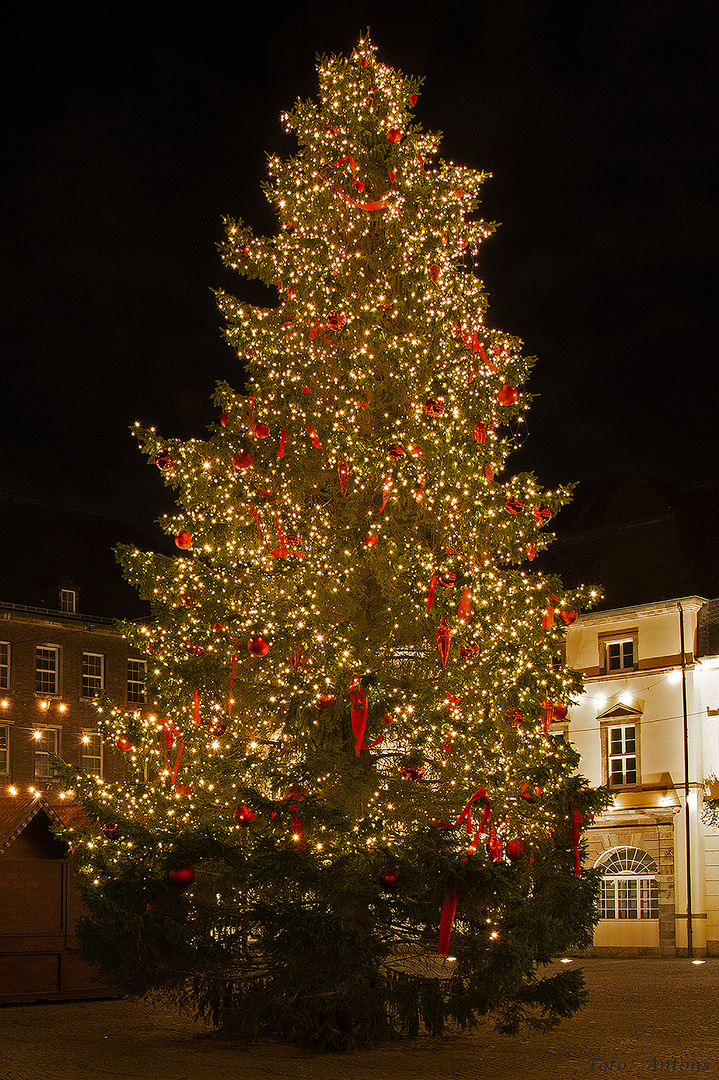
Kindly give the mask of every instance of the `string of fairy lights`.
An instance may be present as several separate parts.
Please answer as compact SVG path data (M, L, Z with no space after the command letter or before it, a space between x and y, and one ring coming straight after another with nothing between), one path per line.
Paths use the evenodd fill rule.
M99 726L127 760L130 777L124 786L77 774L74 789L100 807L103 818L136 823L131 840L114 835L92 841L108 868L145 850L164 851L183 828L211 816L225 837L248 835L232 815L238 805L254 798L253 813L282 806L298 777L307 789L306 842L328 864L351 845L395 845L424 821L457 813L476 789L487 788L499 837L543 837L552 825L549 797L575 767L560 744L546 735L546 715L553 702L568 705L580 686L578 675L553 665L567 623L589 600L532 570L531 561L551 541L544 528L569 496L569 489L545 490L529 473L500 479L531 399L522 389L532 367L518 339L485 325L486 295L474 272L477 249L494 227L473 218L486 174L437 159L440 137L422 132L412 113L422 83L380 64L368 38L349 57L322 61L318 102L300 102L281 121L298 138L299 152L286 160L271 156L265 191L279 218L275 237L255 237L249 227L230 220L223 255L228 266L276 290L277 304L263 309L220 292L228 340L247 367L246 394L220 383L215 400L221 415L209 439L176 440L136 424L140 444L178 496L178 510L161 523L179 547L174 560L126 548L121 558L127 577L153 604L153 622L124 628L127 637L148 656L152 714L103 703ZM330 797L340 786L333 773L309 767L349 721L351 692L359 686L367 701L366 735L373 763L359 818L341 829L312 823L312 797ZM361 816L382 825L365 838ZM271 828L259 814L248 829ZM525 796L529 782L548 798Z

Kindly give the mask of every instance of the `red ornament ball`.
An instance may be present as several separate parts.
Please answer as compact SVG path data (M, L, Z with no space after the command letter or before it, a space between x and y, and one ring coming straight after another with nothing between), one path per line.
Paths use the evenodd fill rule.
M226 427L228 422L229 416L229 411L225 410L220 417L220 422L221 426Z
M520 796L526 802L530 804L534 804L538 798L542 796L542 791L541 787L532 785L528 782L522 785Z
M255 437L263 439L269 437L270 431L269 426L261 422L253 425L252 434Z
M394 144L398 144L402 138L402 134L400 130L396 129L390 129L387 133L387 138L390 143Z
M208 727L207 726L208 734L213 738L219 738L224 735L227 729L227 725L220 719L216 719L209 722Z
M429 276L431 281L436 284L438 281L440 276L441 270L440 266L437 264L432 264L429 268Z
M377 544L378 540L378 536L375 534L371 535L369 534L364 537L362 542L363 546L368 549L373 547Z
M258 657L262 657L268 654L270 650L270 644L265 637L260 634L249 639L248 644L248 649L251 654Z
M249 826L252 822L258 816L249 808L245 804L239 806L234 810L233 815L234 820L241 826Z
M380 888L387 893L392 893L397 890L399 883L399 877L398 872L394 871L382 874L379 880Z
M122 752L127 752L133 748L130 739L125 735L120 735L115 740L116 749Z
M323 711L331 707L334 701L334 695L327 693L319 694L314 703L315 708L321 711Z
M512 384L506 384L497 392L497 401L504 406L512 406L518 399L518 391Z
M170 871L168 877L170 886L178 891L183 891L191 886L195 879L195 870L190 867L186 867L176 870Z
M521 838L515 838L507 843L505 850L506 854L510 861L515 862L522 858L527 852L527 847L525 841Z
M445 404L442 400L430 399L425 403L424 410L427 415L431 417L438 417L442 415L445 409Z
M174 467L176 461L166 452L162 452L155 458L155 463L159 469L168 470Z
M252 466L254 459L252 454L248 451L243 451L238 454L233 454L232 462L235 467L243 471L246 470Z
M568 710L567 706L559 703L555 703L553 707L553 712L555 720L560 722L565 720L568 714Z
M476 441L481 444L485 444L487 433L487 427L480 421L476 422L473 432L473 436Z
M189 549L192 547L193 534L188 531L180 531L175 536L174 541L177 547L184 550Z
M413 108L416 104L417 100L417 95L413 93L410 96L410 104Z
M565 625L569 626L573 624L576 620L578 616L578 612L575 610L570 611L561 611L560 614L563 621Z

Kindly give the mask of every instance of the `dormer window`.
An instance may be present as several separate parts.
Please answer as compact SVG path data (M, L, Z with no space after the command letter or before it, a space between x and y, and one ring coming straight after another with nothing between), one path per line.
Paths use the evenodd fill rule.
M623 633L600 635L599 640L599 651L600 671L606 674L616 674L635 670L638 666L638 635L636 631L630 630Z
M77 609L77 590L65 588L61 588L59 595L59 603L60 611L67 613L76 613Z

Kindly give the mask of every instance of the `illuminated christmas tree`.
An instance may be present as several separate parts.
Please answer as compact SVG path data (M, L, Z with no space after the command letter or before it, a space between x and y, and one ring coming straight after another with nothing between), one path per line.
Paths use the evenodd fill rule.
M65 777L100 826L74 846L89 915L79 929L86 956L135 992L162 992L241 1034L271 1032L323 1049L348 1049L370 1039L492 1017L506 1030L551 1024L581 1007L581 973L541 974L549 960L591 942L596 884L592 872L578 874L580 832L603 799L576 775L577 755L555 732L581 682L558 661L564 632L588 599L533 571L531 562L552 538L543 529L569 496L568 489L545 491L530 474L508 475L504 463L521 436L528 397L521 391L531 366L517 339L485 325L486 298L475 272L476 250L493 228L474 217L484 174L437 159L439 136L424 133L412 116L421 83L377 62L373 45L365 38L350 57L319 62L319 102L300 102L282 121L300 147L286 162L272 156L266 192L279 217L277 235L261 239L240 223L228 223L226 265L276 291L266 309L220 294L229 339L248 371L245 395L220 384L215 396L220 420L207 440L164 440L153 430L136 429L145 451L178 493L178 513L162 523L181 551L175 559L123 549L124 573L152 605L153 620L124 632L148 656L147 705L102 705L100 729L127 759L129 781L115 786L65 768Z

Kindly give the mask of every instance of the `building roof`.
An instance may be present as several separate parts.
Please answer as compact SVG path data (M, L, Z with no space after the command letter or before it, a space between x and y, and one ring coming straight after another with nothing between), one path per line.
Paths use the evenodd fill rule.
M50 800L44 796L27 794L14 797L0 797L0 855L4 852L14 840L40 812L44 812L53 824L62 827L72 827L87 824L88 820L83 810L77 804Z
M559 573L565 585L573 588L581 584L602 589L604 597L597 609L610 609L692 595L709 599L719 595L719 484L687 489L678 489L636 472L580 485L572 502L560 512L550 526L557 536L549 550L537 558L536 566L542 570Z
M147 617L148 607L124 580L113 551L118 543L132 544L145 550L169 550L162 534L149 535L124 520L65 506L54 506L28 497L0 493L0 604L17 605L51 610L58 615L60 587L78 589L78 614L113 619Z

